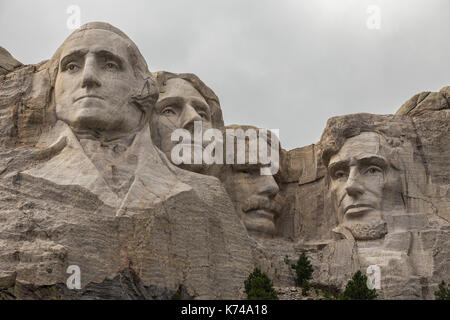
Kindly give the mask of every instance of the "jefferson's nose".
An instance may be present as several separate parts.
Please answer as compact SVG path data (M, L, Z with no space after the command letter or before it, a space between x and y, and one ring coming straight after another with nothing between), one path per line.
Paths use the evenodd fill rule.
M87 56L85 62L83 73L82 84L82 88L100 87L101 83L97 75L98 70L96 70L95 65L95 61L94 57L91 57Z
M356 171L356 167L355 169L351 169L350 172L345 188L348 195L352 197L356 197L364 193L364 189L362 185L358 180L358 175L359 175Z
M188 130L192 132L194 129L194 122L197 121L202 121L201 117L197 112L190 104L186 104L181 116L181 127Z

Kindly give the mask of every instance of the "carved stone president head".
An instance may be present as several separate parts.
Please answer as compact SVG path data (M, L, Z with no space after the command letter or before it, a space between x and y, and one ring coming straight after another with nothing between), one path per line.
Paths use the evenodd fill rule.
M88 131L115 136L137 131L148 121L150 109L157 99L158 94L154 80L143 57L134 43L120 30L106 23L98 22L93 22L84 25L70 35L52 57L50 70L54 88L53 102L56 118L65 122L75 131L79 132Z
M347 229L356 240L370 240L382 238L387 232L386 215L394 211L404 211L406 207L405 198L406 200L405 166L400 155L407 153L407 149L400 132L397 137L393 137L399 128L390 128L388 118L384 125L382 119L363 114L344 117L340 117L340 121L330 121L321 140L324 149L322 158L328 172L329 197L340 224L337 230ZM374 124L374 119L381 122Z
M213 165L208 173L219 178L223 184L244 224L249 234L254 237L259 238L272 238L276 233L276 220L280 212L279 203L275 200L279 192L279 187L273 175L261 175L261 168L271 166L262 164L258 154L256 163L252 163L250 160L251 145L255 145L262 141L266 144L267 150L271 150L272 139L277 139L276 135L268 134L264 139L259 139L258 128L252 126L240 125L230 125L225 127L226 130L242 130L248 132L248 130L253 130L257 133L253 136L239 135L232 137L235 150L233 164ZM245 162L240 164L237 160L238 156L237 151L240 146L245 146ZM226 139L231 139L227 134ZM262 147L258 146L258 150Z
M179 142L171 140L171 135L174 130L179 129L186 129L193 135L195 121L201 122L203 132L211 128L221 129L224 125L219 100L215 93L199 79L196 75L188 73L176 74L163 71L154 72L159 90L159 98L152 113L150 124L152 139L156 146L162 150L170 160L172 148ZM197 171L194 164L185 168L192 171Z

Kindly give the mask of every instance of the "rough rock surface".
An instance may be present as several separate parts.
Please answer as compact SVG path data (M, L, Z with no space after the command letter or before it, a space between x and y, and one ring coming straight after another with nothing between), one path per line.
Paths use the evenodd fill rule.
M250 235L230 193L217 178L176 168L153 144L148 125L136 133L127 149L114 159L114 166L100 166L108 160L98 156L97 150L108 150L108 142L80 138L68 123L54 118L55 90L55 59L24 67L0 47L0 222L0 299L171 299L176 292L184 299L244 299L244 281L255 266L270 275L281 299L322 299L314 291L306 298L295 285L295 273L291 266L303 251L307 254L314 268L312 283L318 288L342 290L355 271L377 264L381 270L381 289L379 293L381 299L431 299L440 281L450 281L450 86L436 93L427 92L416 95L404 104L395 115L356 114L331 118L326 125L321 140L314 144L288 151L280 150L280 172L271 180L260 184L282 208L275 220L275 236L259 238ZM349 223L333 193L349 181L362 178L360 194L381 187L372 209L380 220L364 220L365 212L356 210L359 216ZM357 157L384 159L385 163L365 177L350 168L360 161L349 161L336 177L332 165L350 155ZM73 290L66 287L67 267L76 264L81 268L81 290ZM102 31L111 31L126 41L132 41L112 26L101 25ZM111 186L131 172L132 180L115 189ZM251 185L241 171L240 182L251 195ZM95 23L82 28L86 33L100 26ZM151 92L151 82L142 88Z
M21 63L12 57L12 56L7 50L2 47L0 47L0 75L6 74L12 71L17 68L21 67L23 63Z

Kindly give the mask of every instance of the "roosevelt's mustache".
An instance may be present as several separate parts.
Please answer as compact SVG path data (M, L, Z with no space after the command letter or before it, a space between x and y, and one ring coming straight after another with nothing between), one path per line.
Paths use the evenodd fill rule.
M281 204L277 201L276 200L277 197L270 199L266 196L256 195L252 195L241 205L241 209L245 212L248 212L254 210L262 209L267 210L274 213L280 213L281 211Z

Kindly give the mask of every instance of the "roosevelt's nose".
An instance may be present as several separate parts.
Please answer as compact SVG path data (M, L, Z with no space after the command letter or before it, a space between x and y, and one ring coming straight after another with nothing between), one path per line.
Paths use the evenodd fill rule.
M194 128L194 122L197 121L202 121L201 117L197 112L194 107L193 108L190 104L186 104L181 115L181 127L192 132L193 132Z
M82 84L82 88L86 88L99 87L101 86L101 82L97 74L98 70L96 70L95 63L95 58L93 57L87 56L86 58L84 67L83 72Z
M356 170L352 168L349 175L348 179L346 183L345 189L348 195L352 197L357 197L362 194L364 190L363 186L359 180L359 175Z
M272 176L261 176L261 181L258 182L259 187L258 194L266 196L270 198L273 197L279 192L279 188L275 180Z

